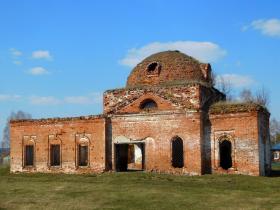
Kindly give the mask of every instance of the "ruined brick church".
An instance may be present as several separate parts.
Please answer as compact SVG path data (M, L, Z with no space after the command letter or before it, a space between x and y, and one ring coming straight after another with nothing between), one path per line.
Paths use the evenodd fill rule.
M100 115L77 117L11 121L11 172L77 173L97 173L105 171L133 171L138 170L177 174L198 175L213 173L243 174L258 176L266 175L271 169L269 126L269 112L262 106L251 103L225 103L226 96L214 87L210 64L202 63L193 58L178 51L166 51L149 56L137 65L132 71L127 80L126 87L119 89L109 90L104 93L103 104L104 112Z

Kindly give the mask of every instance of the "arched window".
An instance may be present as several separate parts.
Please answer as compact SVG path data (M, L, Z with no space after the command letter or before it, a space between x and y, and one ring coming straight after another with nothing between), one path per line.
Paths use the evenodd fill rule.
M77 148L77 154L78 160L77 158L78 166L89 166L89 140L86 138L81 138L78 143Z
M60 144L51 144L50 147L50 165L53 166L59 166L61 165L60 154Z
M36 142L36 136L24 136L23 139L23 167L29 168L34 167L35 167L36 153L36 145L35 140Z
M180 168L184 167L184 158L183 143L182 139L179 137L174 137L171 142L172 150L172 166L176 168Z
M59 134L51 134L48 136L49 150L49 166L52 167L56 167L61 166L62 160L61 162L62 155L61 157L62 147L62 141Z
M224 140L219 143L220 159L220 167L221 167L226 170L232 167L232 146L231 142L227 140Z
M28 144L30 145L25 145L25 160L24 165L28 167L29 166L34 166L34 145L32 144Z
M80 144L78 149L79 151L78 150L79 160L79 166L87 166L88 164L88 145L82 145Z
M140 109L142 110L146 110L155 109L157 108L157 104L154 100L150 99L147 99L143 101L140 105Z
M156 70L158 66L158 63L154 62L154 63L149 64L147 68L147 71L150 73Z
M157 76L159 75L161 70L161 66L160 63L156 62L153 62L149 64L146 69L146 74L149 76Z

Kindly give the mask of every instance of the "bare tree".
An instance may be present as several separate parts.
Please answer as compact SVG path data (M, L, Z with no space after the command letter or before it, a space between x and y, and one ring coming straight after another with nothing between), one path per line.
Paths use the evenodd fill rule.
M6 125L3 130L2 147L3 148L9 148L10 146L10 120L23 119L30 119L32 118L30 114L22 111L17 111L19 112L12 112L8 118L6 124Z
M269 105L270 99L269 93L263 86L262 88L256 91L255 98L255 102L264 106L268 106Z
M216 84L218 89L225 94L228 101L232 101L233 99L232 92L233 88L231 82L222 76L217 76L216 79Z
M270 121L270 131L271 141L274 145L275 144L280 142L280 122L274 118Z
M245 102L253 102L255 100L251 90L246 88L244 88L240 93L240 99Z
M268 106L270 97L268 92L263 86L262 88L257 90L254 95L253 93L252 95L252 91L249 89L243 89L240 93L240 99L245 102L253 102L264 106Z

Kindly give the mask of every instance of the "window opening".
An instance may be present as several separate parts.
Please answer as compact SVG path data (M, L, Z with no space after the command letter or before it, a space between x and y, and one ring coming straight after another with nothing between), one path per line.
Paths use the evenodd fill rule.
M176 168L182 168L184 165L184 157L183 146L183 142L181 138L177 137L172 140L172 166Z

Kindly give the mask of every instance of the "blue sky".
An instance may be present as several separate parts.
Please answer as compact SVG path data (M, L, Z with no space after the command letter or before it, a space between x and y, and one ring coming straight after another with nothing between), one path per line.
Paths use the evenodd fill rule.
M122 1L95 1L85 0L81 1L61 0L0 0L0 7L0 136L7 117L11 111L22 110L32 114L33 118L75 116L102 113L102 92L108 89L123 87L133 65L148 55L161 50L178 49L203 61L211 62L213 68L216 73L230 80L237 93L241 89L245 87L255 90L263 86L270 92L271 101L269 107L273 117L280 119L279 81L280 59L280 2L276 1L237 0L227 1L218 0L206 1L197 0L193 1L177 0L168 1L160 0Z

